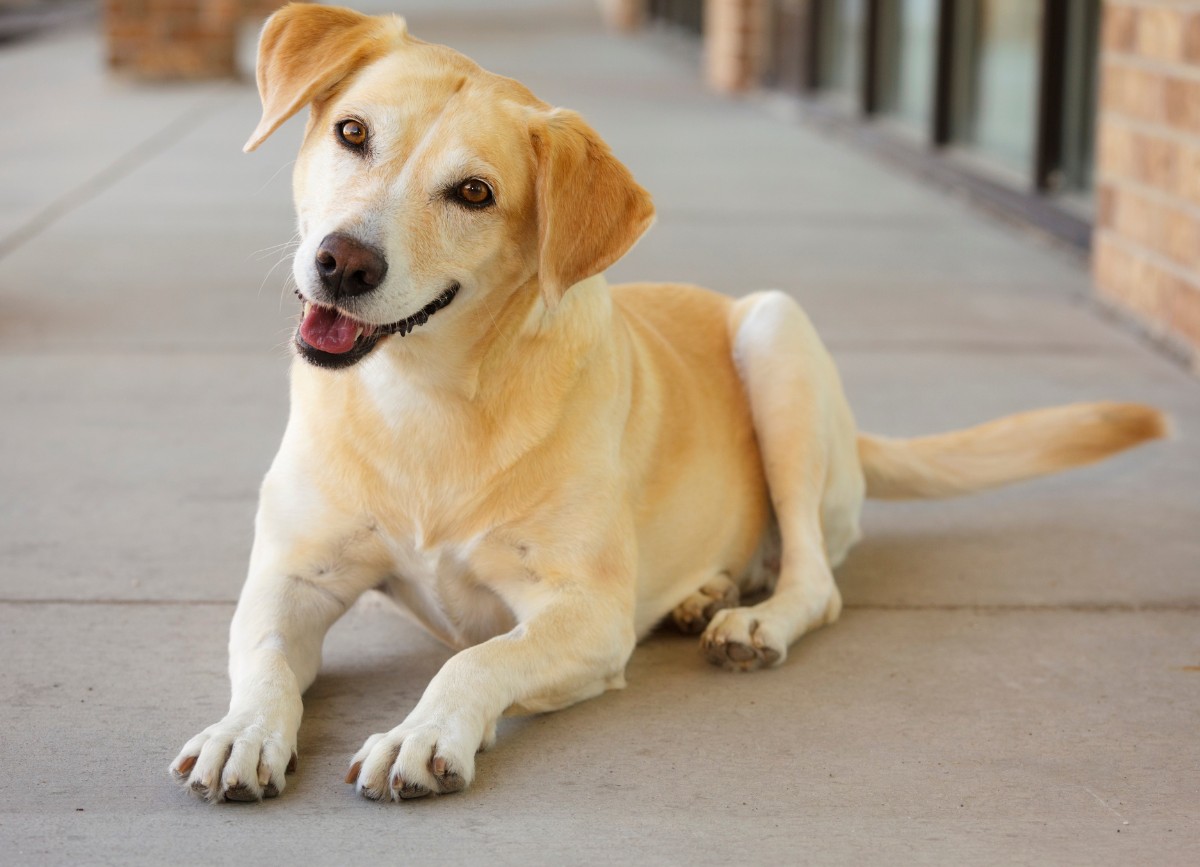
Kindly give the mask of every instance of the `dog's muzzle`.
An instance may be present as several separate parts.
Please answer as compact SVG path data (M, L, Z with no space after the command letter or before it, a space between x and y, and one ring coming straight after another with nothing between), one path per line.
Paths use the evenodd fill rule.
M388 325L376 325L363 322L336 307L314 303L297 293L304 303L303 315L295 336L295 342L300 355L314 365L329 368L343 368L353 365L367 355L384 338L392 334L406 335L423 325L435 314L453 301L461 287L458 283L453 283L416 313Z

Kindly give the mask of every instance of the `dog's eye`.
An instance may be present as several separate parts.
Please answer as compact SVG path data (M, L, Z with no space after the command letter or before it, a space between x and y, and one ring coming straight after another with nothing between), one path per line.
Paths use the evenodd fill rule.
M494 199L493 192L489 185L480 179L474 178L461 183L456 189L454 193L459 200L474 207L483 207L492 203Z
M339 136L343 143L353 148L361 148L364 144L367 138L367 130L365 126L358 121L352 120L346 120L341 122L337 126L337 131Z

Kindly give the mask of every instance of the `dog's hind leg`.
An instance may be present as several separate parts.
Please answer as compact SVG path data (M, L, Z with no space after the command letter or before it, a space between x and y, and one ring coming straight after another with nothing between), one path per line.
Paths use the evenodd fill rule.
M733 305L730 324L735 362L747 392L770 493L782 539L780 574L773 595L760 604L717 611L700 640L709 660L731 670L750 670L780 663L786 656L788 646L806 632L837 619L842 603L832 572L859 536L858 519L865 488L857 458L856 431L834 364L799 305L780 292L765 292L745 298Z
M676 607L670 615L678 631L689 634L697 634L703 631L718 611L738 605L740 597L739 587L726 572L722 572L704 584Z

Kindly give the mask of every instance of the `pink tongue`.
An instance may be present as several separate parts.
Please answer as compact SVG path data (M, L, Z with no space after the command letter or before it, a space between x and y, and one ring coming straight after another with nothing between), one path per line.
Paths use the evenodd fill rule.
M344 354L353 348L360 323L342 314L337 310L312 304L300 327L300 334L308 344L322 351L333 354Z

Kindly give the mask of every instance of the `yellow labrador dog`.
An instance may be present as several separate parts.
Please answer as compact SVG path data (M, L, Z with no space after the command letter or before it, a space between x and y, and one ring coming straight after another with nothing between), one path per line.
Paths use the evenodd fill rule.
M295 112L312 108L293 178L301 239L293 270L303 302L286 434L262 488L248 578L231 625L231 703L227 716L186 743L171 768L178 779L209 800L251 800L278 795L294 762L303 693L317 675L325 632L368 589L385 592L457 652L441 669L411 713L390 731L370 736L354 757L347 780L365 797L398 799L458 791L473 781L476 752L491 743L501 715L555 710L622 686L625 666L638 640L667 618L695 633L711 662L738 672L779 664L798 637L837 618L842 604L832 572L858 538L863 496L898 498L962 494L1091 462L1164 433L1164 418L1150 407L1093 403L1038 411L939 436L897 441L858 433L833 363L803 312L787 295L766 291L737 300L682 284L608 286L602 275L651 226L652 200L579 115L548 106L514 81L487 72L452 50L413 39L401 19L296 3L274 14L262 34L257 72L264 116L245 148L251 151ZM770 591L766 600L743 608L740 597Z

